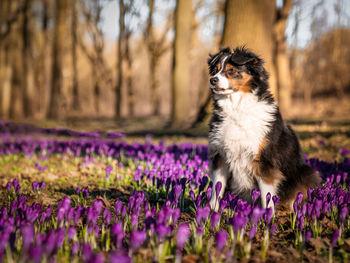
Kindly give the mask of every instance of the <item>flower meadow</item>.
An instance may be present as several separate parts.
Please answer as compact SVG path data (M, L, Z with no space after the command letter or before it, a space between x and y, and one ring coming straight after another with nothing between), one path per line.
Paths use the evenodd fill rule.
M70 137L60 137L62 130L51 129L31 130L24 128L25 134L17 131L8 122L0 122L0 172L2 185L0 208L0 259L4 262L200 262L268 261L277 262L290 259L312 262L317 259L332 262L336 261L347 262L350 257L350 187L348 174L350 170L349 150L342 148L338 151L342 161L330 163L316 159L306 160L322 177L324 182L316 189L309 189L305 198L300 192L293 203L293 212L279 211L278 206L279 198L268 194L266 202L272 202L277 211L261 208L259 190L252 190L253 203L248 203L237 196L227 192L223 199L215 200L219 206L218 212L210 210L208 201L214 191L220 191L222 184L212 185L208 176L208 145L188 143L174 144L163 142L153 143L147 138L141 143L130 143L122 133L81 133L64 130L64 134Z

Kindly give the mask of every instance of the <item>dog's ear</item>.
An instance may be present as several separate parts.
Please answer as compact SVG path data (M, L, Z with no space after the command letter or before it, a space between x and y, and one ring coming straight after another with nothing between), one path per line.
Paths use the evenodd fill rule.
M255 65L259 63L261 59L254 57L249 57L242 54L238 52L234 52L236 53L233 53L230 59L234 64L242 66L241 65L251 64Z

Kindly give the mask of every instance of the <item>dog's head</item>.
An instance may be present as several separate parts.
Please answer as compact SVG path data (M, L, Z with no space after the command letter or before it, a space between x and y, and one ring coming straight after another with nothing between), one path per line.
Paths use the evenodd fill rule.
M238 47L232 51L228 48L221 49L216 55L210 55L208 62L210 78L210 88L214 94L227 95L237 92L251 93L256 94L261 94L267 90L267 82L268 76L263 66L263 60L255 54L244 47Z

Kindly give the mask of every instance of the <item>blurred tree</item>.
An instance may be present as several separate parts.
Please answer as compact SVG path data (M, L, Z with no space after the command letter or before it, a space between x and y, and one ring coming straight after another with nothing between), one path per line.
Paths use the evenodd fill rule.
M21 11L17 17L17 18L13 20L9 37L9 61L11 65L11 76L10 99L10 108L9 115L11 119L19 119L23 117L23 77L22 79L23 73L23 64L21 48L22 43L21 32L21 19L23 19L22 11ZM9 7L10 11L14 9L23 10L23 5L19 2L10 1Z
M65 26L67 16L68 0L56 0L54 29L53 36L52 66L51 87L50 102L48 116L49 118L56 119L63 117L64 113L62 111L62 96L61 92L63 84L63 76L62 72L65 37L66 29L66 24Z
M300 74L296 80L297 86L297 95L302 94L306 103L310 103L313 97L326 97L335 96L339 98L344 98L350 86L349 64L350 58L350 31L348 28L340 27L332 30L322 35L315 41L304 51L303 55L302 65L298 64L297 67L302 68L302 74ZM306 94L306 89L310 90Z
M290 61L289 57L287 53L287 46L285 33L286 29L286 25L288 16L293 5L293 0L283 0L283 3L281 7L277 9L276 18L274 24L274 34L275 44L274 59L274 63L276 67L276 75L277 79L278 95L279 105L283 112L290 108L291 104L292 87L290 69Z
M127 94L128 108L128 113L130 117L134 117L134 106L135 102L133 82L133 60L131 54L131 44L130 40L132 35L131 22L130 20L132 20L139 16L139 10L135 8L134 0L129 0L124 2L125 14L129 19L129 23L125 23L125 31L124 29L125 37L125 71L124 75L126 79Z
M15 94L13 90L12 80L14 79L18 80L18 77L13 78L14 61L13 56L18 46L19 39L14 39L18 33L18 27L19 19L23 9L23 4L19 1L4 0L0 2L0 118L7 118L11 116L18 117L21 115L21 109L19 106L20 94L16 85ZM15 106L11 104L11 101L16 102Z
M49 0L42 0L41 5L41 9L42 11L39 18L41 23L41 31L37 43L37 51L39 54L37 76L38 79L39 97L37 100L39 116L41 118L46 118L47 114L49 100L50 88L50 67L51 55L50 51L52 44L50 40L51 31L50 30L50 26L52 19L51 12L49 12L53 10L53 2Z
M171 122L173 127L183 127L183 125L189 124L190 96L189 90L190 86L190 51L189 47L191 46L192 6L192 0L178 0L175 12L175 33L174 46L173 65L172 88L172 93L173 97Z
M123 56L125 48L126 41L125 36L125 11L124 0L120 0L119 3L119 34L118 38L117 55L117 84L115 90L116 94L115 101L115 118L120 118L121 116L121 106L122 97L121 99L122 94L123 78Z
M71 48L72 61L73 77L73 85L72 89L73 93L72 94L73 98L72 99L72 108L75 110L80 110L81 106L80 107L79 92L78 80L77 59L77 54L78 36L77 32L78 28L78 20L77 15L78 17L77 6L77 0L71 0L71 35L72 39Z
M266 64L266 68L270 75L270 90L275 96L277 95L276 78L275 70L273 60L274 44L273 31L273 27L275 19L276 9L276 1L272 0L226 0L224 29L221 44L224 46L228 46L233 47L245 45L259 55L263 56Z
M23 103L24 117L29 117L33 118L35 113L36 105L35 96L37 92L35 88L34 77L34 72L32 52L33 46L32 42L33 30L34 26L32 24L32 0L24 0L23 10L22 29L22 39L23 43L22 47L23 71Z
M153 107L153 115L159 115L160 105L160 101L159 86L156 78L157 68L160 58L172 47L167 42L166 37L173 24L173 15L172 13L167 16L167 20L163 31L161 32L159 37L156 36L156 34L153 22L153 18L155 7L155 0L148 0L148 5L149 11L146 26L144 33L144 37L147 47L149 57L150 77L151 95L151 99Z
M86 24L87 32L91 39L92 47L92 51L86 46L82 36L80 37L79 42L80 47L81 46L82 50L89 60L91 65L91 71L93 82L93 96L95 111L98 114L100 111L100 106L101 100L100 100L102 88L106 88L112 85L112 80L110 71L107 66L105 62L104 55L104 36L102 28L102 14L103 6L101 0L91 0L82 2L82 12L86 20Z

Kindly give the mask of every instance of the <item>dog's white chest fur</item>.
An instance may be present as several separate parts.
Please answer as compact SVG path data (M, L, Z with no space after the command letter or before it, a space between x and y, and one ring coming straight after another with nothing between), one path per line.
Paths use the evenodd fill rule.
M271 105L258 100L256 96L250 93L235 92L218 100L218 104L223 110L219 113L223 121L215 124L214 128L209 135L209 146L211 150L220 153L233 176L233 181L231 186L232 190L238 193L247 190L252 189L254 182L252 174L251 162L258 153L260 145L270 129L270 124L274 119L274 114L276 105Z

